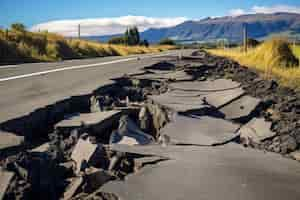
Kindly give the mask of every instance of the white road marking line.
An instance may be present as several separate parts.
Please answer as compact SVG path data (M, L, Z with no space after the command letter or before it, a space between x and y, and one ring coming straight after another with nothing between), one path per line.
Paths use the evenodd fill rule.
M8 65L6 66L0 66L0 69L15 68L18 68L20 66L14 65Z
M127 59L123 59L115 61L105 62L101 63L89 64L85 65L81 65L70 67L65 67L57 69L49 70L38 72L27 74L26 74L15 76L5 78L1 78L0 81L1 82L5 81L18 79L23 78L31 77L34 76L43 75L51 73L63 71L70 70L86 68L92 67L105 65L118 63L123 62L131 61L132 60L136 60L136 58L131 58Z
M9 77L4 78L0 78L0 82L24 78L35 76L43 75L51 73L69 70L80 69L85 68L89 68L93 67L106 65L119 63L124 62L132 61L133 60L137 60L138 57L132 57L130 58L117 60L106 62L97 63L91 64L74 66L70 67L66 67L50 70L43 71L32 73L20 75ZM142 59L154 57L160 57L170 55L173 53L168 53L166 54L159 55L153 56L154 55L146 56L141 56L140 58Z

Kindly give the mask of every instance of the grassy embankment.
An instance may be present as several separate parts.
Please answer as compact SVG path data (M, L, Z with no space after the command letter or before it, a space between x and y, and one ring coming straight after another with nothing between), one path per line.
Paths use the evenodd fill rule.
M266 41L255 48L249 49L247 53L243 52L240 47L231 49L219 49L207 50L213 54L230 58L250 68L253 68L260 72L262 76L267 79L275 78L279 80L279 83L285 86L299 90L300 90L300 69L297 58L298 60L300 57L300 46L293 47L287 43L285 39L281 38L273 38L267 41Z
M35 33L26 31L9 30L9 31L0 30L0 64L13 63L33 62L56 61L67 59L112 56L123 56L132 54L153 53L175 48L171 46L149 46L151 47L139 46L111 45L90 41L74 39L68 39L56 34L43 32L39 33Z

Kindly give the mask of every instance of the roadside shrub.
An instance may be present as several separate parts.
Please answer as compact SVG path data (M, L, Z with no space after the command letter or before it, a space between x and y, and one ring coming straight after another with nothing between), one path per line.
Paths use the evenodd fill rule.
M47 43L46 51L47 57L54 60L58 60L62 58L60 56L59 53L59 48L57 43Z
M272 38L271 40L265 41L262 45L258 46L256 50L253 54L252 59L256 59L263 60L271 67L289 67L298 66L298 60L293 53L290 47L289 46L287 39L278 37L280 38Z

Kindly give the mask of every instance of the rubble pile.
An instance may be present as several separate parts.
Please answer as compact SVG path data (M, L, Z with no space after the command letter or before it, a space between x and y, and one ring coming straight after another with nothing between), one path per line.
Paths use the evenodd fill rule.
M268 138L258 143L254 142L252 146L270 151L287 155L292 152L296 151L299 147L300 141L300 94L289 88L277 84L276 80L268 80L264 79L256 72L246 67L240 65L236 62L229 59L211 55L205 52L201 52L201 57L197 56L197 60L201 63L201 67L193 67L187 72L193 75L195 79L201 80L209 78L215 79L226 78L240 83L245 93L253 98L259 99L261 103L255 113L253 113L252 117L261 117L271 123L269 127L273 133L274 131L273 137ZM225 113L225 110L232 111L232 106L222 108ZM252 119L250 118L242 120L243 124L248 122ZM257 100L252 101L254 104Z
M6 132L1 132L1 167L0 171L1 181L1 199L31 199L35 198L52 199L118 199L112 194L95 191L108 181L121 180L129 174L146 165L161 159L156 157L154 161L148 156L112 152L105 145L113 144L144 145L155 143L160 129L167 123L168 119L166 111L158 105L146 104L147 95L159 94L166 89L164 83L145 79L138 80L125 75L122 78L115 80L114 84L100 88L84 98L83 105L78 106L87 108L71 114L70 110L79 110L73 109L65 110L64 117L53 125L48 134L48 140L45 141L45 137L32 133L21 136L17 134ZM29 142L34 135L38 145ZM40 122L35 120L30 123ZM52 124L53 120L47 122ZM39 116L39 111L35 112ZM16 148L16 152L11 152Z
M298 150L300 141L300 96L290 89L279 87L276 82L262 79L254 72L228 59L213 56L203 51L195 51L192 55L181 59L170 59L145 68L143 73L125 75L85 96L70 99L34 112L30 115L1 124L1 128L7 131L0 133L0 195L0 199L83 199L88 200L97 199L101 200L134 199L184 199L184 191L191 196L187 199L221 199L217 192L206 192L216 187L228 192L234 187L245 184L239 177L251 180L251 175L261 178L261 184L248 183L253 188L264 188L263 182L270 182L268 190L275 192L277 187L273 179L283 180L283 174L290 175L299 165L291 160L272 154L267 158L259 151L243 147L252 147L283 154L298 159L300 158ZM280 169L288 169L275 179L265 166L275 161L279 164L271 167L272 172L276 172ZM248 163L255 160L250 172L245 175L239 163ZM227 199L240 199L240 193L233 193L221 197ZM283 188L278 194L278 198L285 194L295 190ZM300 174L289 181L291 185L300 180ZM260 177L260 170L266 171L267 177ZM173 185L167 191L163 190L165 185ZM228 180L228 187L223 185L224 180ZM215 173L219 176L208 181ZM230 171L221 171L227 166ZM252 199L245 195L243 199Z

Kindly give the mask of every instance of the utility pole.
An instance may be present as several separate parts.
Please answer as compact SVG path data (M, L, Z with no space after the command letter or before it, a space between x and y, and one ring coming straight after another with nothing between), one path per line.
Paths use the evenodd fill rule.
M244 47L244 52L247 53L248 47L248 37L247 28L247 24L244 24L243 29L243 33Z
M297 48L297 44L299 47L299 41L297 36L295 36L295 49ZM298 61L299 67L300 69L300 53L298 56Z
M81 27L79 23L78 25L78 39L80 39L81 35Z

